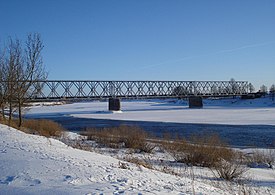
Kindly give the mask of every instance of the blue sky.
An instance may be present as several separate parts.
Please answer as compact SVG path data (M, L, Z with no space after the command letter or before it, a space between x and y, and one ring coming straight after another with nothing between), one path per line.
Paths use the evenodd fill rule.
M275 81L275 0L269 0L121 0L0 0L0 44L4 43L9 35L24 40L29 32L39 32L44 42L43 58L46 68L49 72L49 79L112 80L228 80L232 78L239 80L246 80L253 83L257 89L260 85L264 84L270 87Z

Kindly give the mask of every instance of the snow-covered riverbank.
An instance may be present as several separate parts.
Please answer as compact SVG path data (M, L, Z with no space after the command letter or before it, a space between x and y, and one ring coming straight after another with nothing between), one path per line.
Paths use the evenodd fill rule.
M185 168L176 168L180 175L169 174L135 165L120 159L124 156L107 150L85 151L72 148L59 141L35 135L30 135L0 124L0 190L1 194L119 194L193 194L194 190L196 194L240 194L243 187L236 184L226 184L220 181L216 181L212 174L205 168L194 167L193 172ZM27 111L27 115L70 115L76 117L127 120L176 122L183 123L242 124L254 124L275 125L275 107L270 98L251 100L230 99L216 100L204 100L204 109L188 109L187 102L180 100L135 100L122 102L122 113L109 113L107 109L107 102L88 102L50 106L36 105ZM275 194L275 174L274 169L258 168L251 168L243 181L251 181L243 188L253 194ZM152 159L161 162L165 159L169 161L169 155L159 152L142 157ZM126 150L124 154L128 155Z
M192 191L192 180L189 178L182 178L136 166L129 164L129 169L121 169L119 163L120 161L111 157L91 152L83 151L69 147L59 141L35 135L29 135L0 124L0 155L1 159L0 164L1 169L0 178L0 188L1 194L97 194L103 193L108 194L131 193L135 194L174 193L176 194L180 192L190 194ZM203 183L198 183L195 187L196 192L204 194L220 194L226 192Z
M0 190L1 194L193 194L194 191L197 194L229 194L241 192L239 185L228 185L224 183L215 184L213 177L205 168L194 168L194 174L199 176L198 179L194 179L191 173L177 176L149 169L116 159L108 155L104 155L93 152L84 151L72 148L54 139L50 139L40 136L27 134L0 124L0 165L1 169L0 176ZM252 179L253 183L244 188L253 194L275 194L275 174L274 169L252 169L249 173L248 179ZM188 170L182 169L182 173L188 173Z

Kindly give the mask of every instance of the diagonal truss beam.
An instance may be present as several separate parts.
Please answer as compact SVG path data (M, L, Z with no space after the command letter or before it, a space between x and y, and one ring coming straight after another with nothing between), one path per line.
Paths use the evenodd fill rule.
M32 84L30 95L32 100L69 99L103 99L112 97L125 98L144 98L167 97L178 97L201 96L205 97L218 96L230 96L243 95L248 93L248 81L172 81L81 81L47 80L45 81L37 81Z

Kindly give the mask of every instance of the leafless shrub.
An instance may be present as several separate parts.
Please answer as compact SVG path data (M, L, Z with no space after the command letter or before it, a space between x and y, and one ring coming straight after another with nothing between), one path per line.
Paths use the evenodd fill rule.
M242 183L241 183L237 186L239 187L238 192L238 194L243 195L249 195L253 194L252 191L251 186L246 185Z
M246 177L245 179L239 178L236 180L232 181L226 180L221 180L219 179L215 180L211 180L211 185L213 185L213 186L229 193L230 194L247 195L253 194L257 194L259 193L255 193L251 184L251 179Z
M182 140L176 139L178 140L170 141L163 142L163 146L166 151L176 160L174 161L180 162L184 162L186 157L186 156L185 152L188 144L185 139L180 139Z
M177 162L181 162L191 166L198 166L209 167L213 166L222 159L231 159L233 156L233 151L227 147L225 143L216 135L206 136L204 138L196 137L191 138L191 144L184 139L178 139L174 141L167 142L164 147L172 156Z
M236 161L231 160L229 161L223 160L218 163L214 165L216 166L211 167L211 169L214 175L218 178L220 178L230 181L241 178L248 169L247 168L247 167Z
M24 131L26 131L29 133L38 134L46 137L50 137L54 136L55 137L59 137L63 134L64 130L64 128L59 124L55 122L48 120L25 120L21 129Z
M166 147L169 152L174 158L176 161L184 163L190 166L199 166L206 167L210 168L217 178L221 178L226 180L231 181L242 176L248 169L244 166L240 160L240 154L227 147L224 141L223 141L216 135L212 135L210 136L199 137L195 136L190 139L192 143L190 143L183 139L180 140L176 140L172 142L168 142Z
M275 161L275 150L269 149L265 149L267 150L253 150L251 154L247 156L246 160L249 167L260 167L269 168L273 168L273 165Z
M130 127L132 128L128 128L128 130L122 138L126 148L130 148L134 149L138 152L141 152L150 153L154 150L155 146L154 144L147 142L148 135L147 134L145 131L137 127ZM125 127L126 126L122 127L125 128Z
M148 135L145 131L138 127L128 126L118 126L120 127L105 128L99 129L97 128L89 129L83 134L86 135L88 140L94 140L103 145L114 148L120 148L124 147L133 149L137 152L143 152L150 153L154 150L155 146L154 144L147 142Z
M100 144L101 144L108 147L115 148L121 148L123 145L121 138L118 133L117 128L101 128L103 129L97 128L91 128L86 131L88 132L82 133L87 136L87 140L94 140Z

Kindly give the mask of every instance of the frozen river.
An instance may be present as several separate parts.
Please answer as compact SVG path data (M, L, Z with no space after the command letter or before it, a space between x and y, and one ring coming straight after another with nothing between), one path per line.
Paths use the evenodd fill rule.
M27 112L26 117L31 118L47 118L58 122L71 131L81 131L93 127L109 127L123 125L131 125L138 126L151 133L157 136L161 136L165 132L186 137L193 135L201 135L218 134L232 146L245 147L275 147L275 108L273 103L268 98L256 100L238 100L234 99L218 100L209 100L204 103L204 109L189 109L184 101L171 100L127 101L122 103L123 113L111 113L107 111L107 102L91 102L68 104L57 106L37 106L32 108Z

